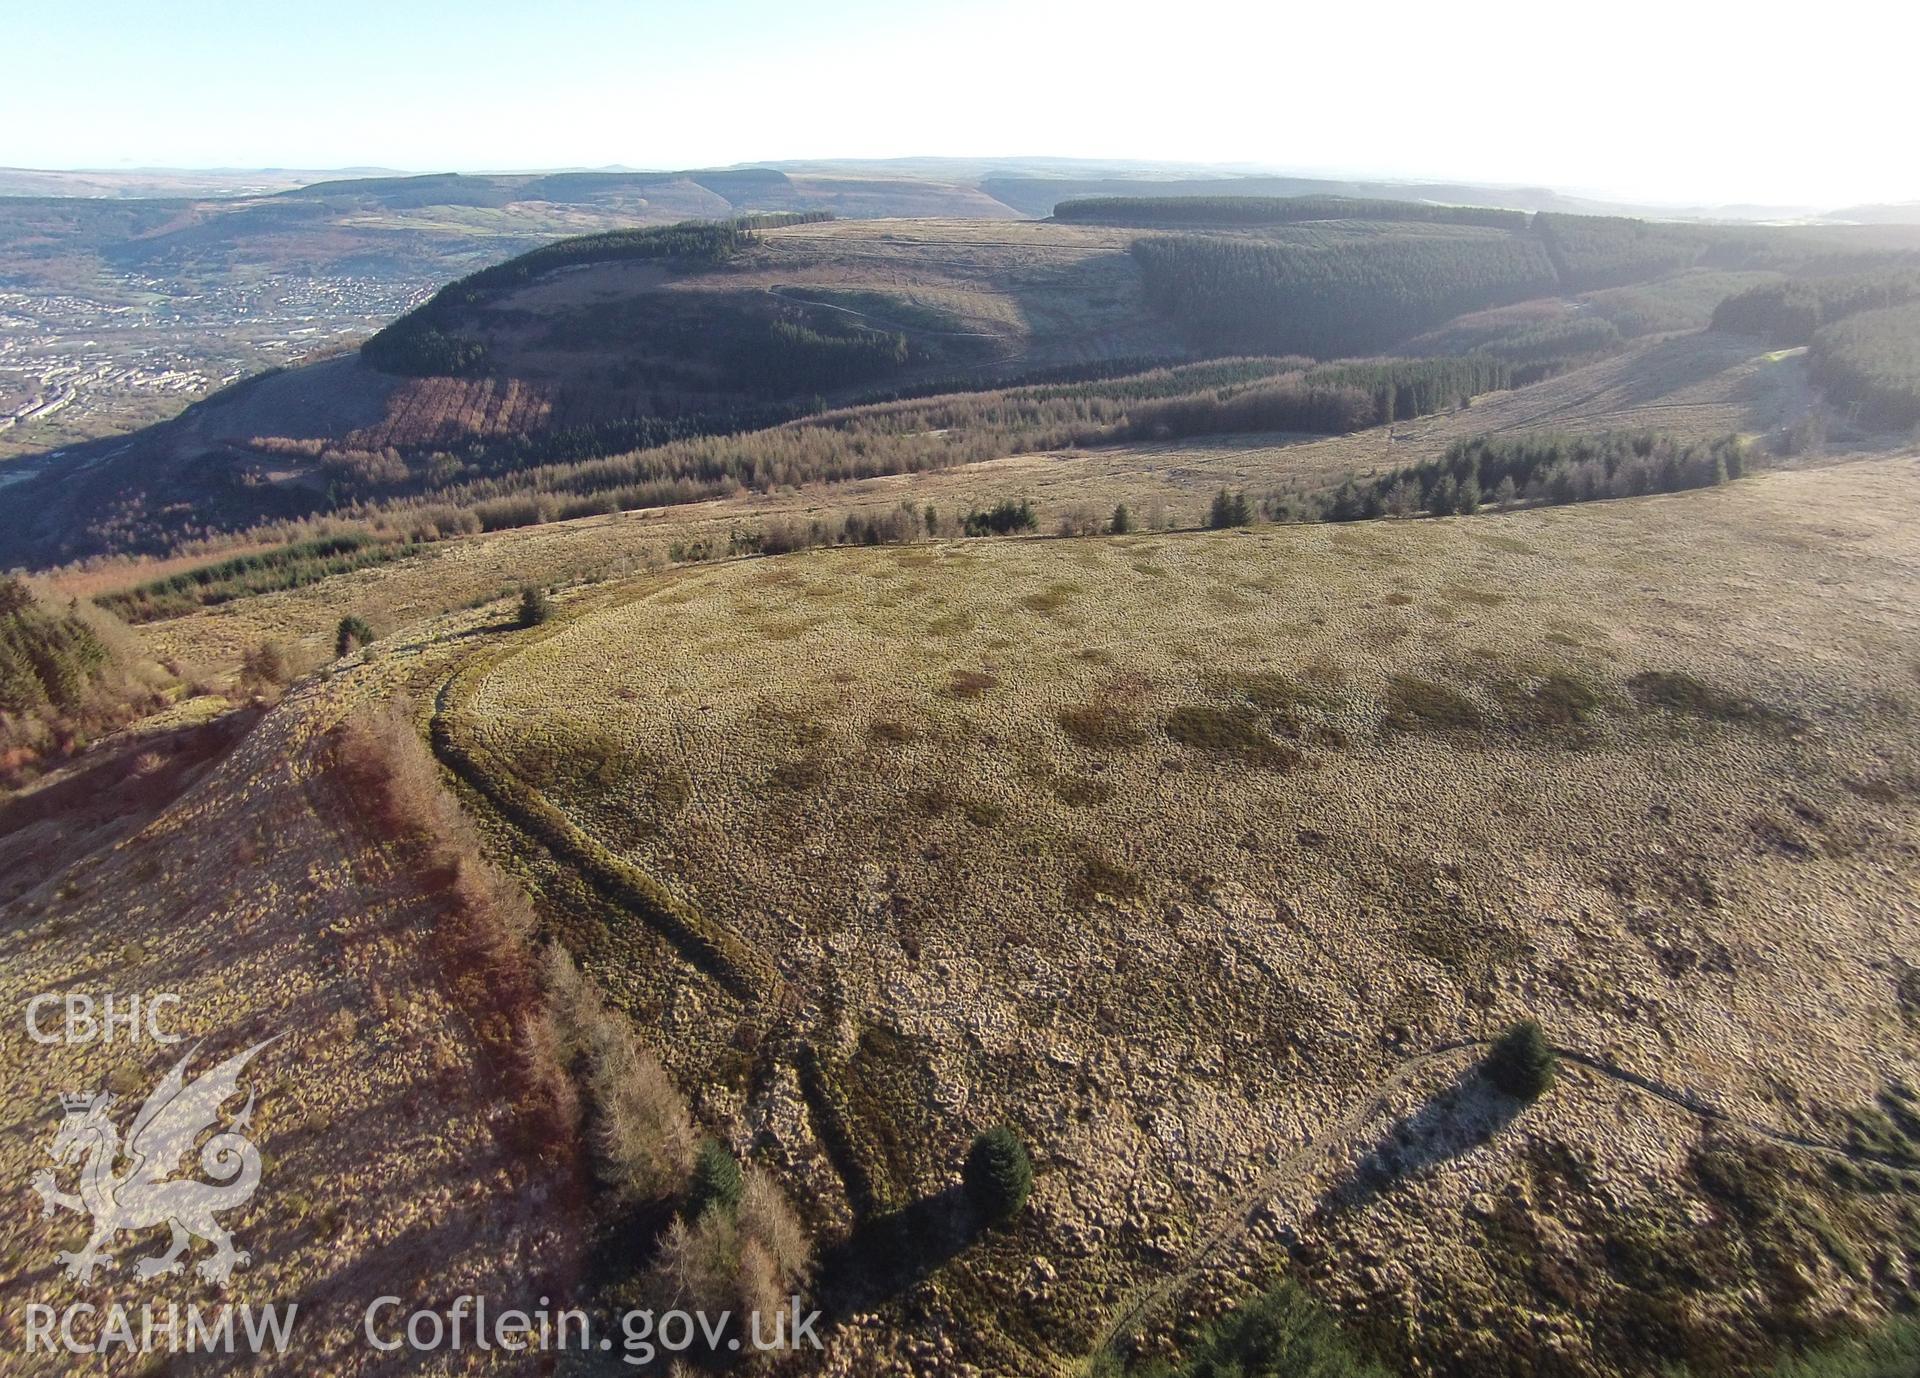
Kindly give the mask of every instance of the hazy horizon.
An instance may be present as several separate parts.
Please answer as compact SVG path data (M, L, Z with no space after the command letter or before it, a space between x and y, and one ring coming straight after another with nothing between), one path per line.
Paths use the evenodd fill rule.
M758 167L853 169L913 164L1004 165L1010 173L1036 164L1049 169L1082 164L1091 173L1109 170L1114 175L1222 177L1271 177L1413 185L1467 185L1491 189L1547 191L1577 199L1680 210L1761 209L1836 211L1852 206L1920 204L1920 194L1812 202L1785 198L1661 198L1555 181L1478 178L1439 171L1388 172L1366 167L1308 167L1282 164L1030 154L975 155L961 153L873 157L738 158L701 164L586 163L562 160L534 164L401 167L374 161L324 166L281 163L200 165L143 163L52 165L0 164L0 171L56 175L244 176L274 174L314 174L317 178L544 175L574 172L609 172L645 175Z
M1879 131L1901 127L1902 44L1858 44L1875 12L1846 0L1812 29L1726 21L1635 0L1599 27L1507 3L1450 28L1408 3L1370 14L1363 30L1342 14L1205 2L1171 26L1150 12L1074 1L1040 10L978 0L931 15L849 0L823 15L751 0L630 7L603 0L570 0L535 14L508 7L386 6L350 0L321 14L288 13L268 33L230 0L182 17L113 0L82 15L50 9L12 18L17 52L35 54L0 91L0 165L51 170L387 168L430 172L565 167L694 168L761 162L1030 157L1269 169L1291 175L1545 186L1580 195L1671 205L1743 204L1827 207L1920 199L1920 172L1876 155ZM980 148L1058 149L1055 153L979 155Z

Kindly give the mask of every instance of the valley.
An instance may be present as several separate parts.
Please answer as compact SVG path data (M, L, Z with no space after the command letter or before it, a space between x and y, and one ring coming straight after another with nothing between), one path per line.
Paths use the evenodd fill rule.
M845 469L818 454L848 409L861 428L891 431L884 400L1079 385L1219 355L1337 358L1386 350L1498 361L1520 383L1556 376L1670 335L1698 335L1722 301L1830 270L1907 283L1920 242L1909 227L1681 228L1654 234L1638 222L1487 211L1440 223L1323 198L1274 227L1196 223L1185 235L1114 224L830 219L825 212L766 212L718 225L605 232L511 259L440 290L368 341L366 350L247 380L123 441L76 448L38 471L0 523L0 555L48 564L113 553L162 554L186 544L320 529L330 517L390 531L458 508L488 527L650 504L669 482L680 499L716 496L743 477L699 439L750 433L809 457L779 463L796 477ZM860 469L923 468L940 446L896 436ZM1221 284L1220 311L1181 287L1176 310L1163 295L1195 272ZM1231 299L1265 313L1247 323L1219 313ZM963 438L935 420L928 436ZM1047 445L1039 434L1009 452Z
M382 177L339 180L303 173L300 184L267 190L276 178L0 178L0 443L0 462L166 421L186 403L246 376L356 344L452 275L564 235L804 202L861 214L1014 215L985 196L924 181L787 177L767 174L560 174L543 177ZM106 195L119 185L135 187L131 195Z

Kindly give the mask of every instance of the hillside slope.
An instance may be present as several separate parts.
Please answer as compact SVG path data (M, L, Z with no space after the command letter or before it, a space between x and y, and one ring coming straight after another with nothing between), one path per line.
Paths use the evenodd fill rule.
M159 739L135 743L125 780L111 751L76 766L100 775L20 794L0 818L0 848L11 850L21 829L32 843L30 884L0 905L8 961L0 964L0 993L17 1010L43 991L179 996L161 1024L187 1041L170 1047L128 1040L48 1047L12 1037L0 1060L0 1170L23 1187L47 1162L53 1094L114 1089L125 1112L191 1047L190 1076L249 1044L277 1038L250 1069L253 1139L266 1157L258 1193L225 1221L251 1257L223 1291L185 1280L173 1299L300 1306L287 1354L255 1361L258 1371L350 1375L414 1371L414 1361L373 1351L361 1336L362 1313L377 1295L435 1299L450 1289L516 1298L576 1287L585 1232L577 1145L560 1138L529 1154L512 1100L516 1051L500 1041L501 1008L475 996L443 883L422 868L340 766L333 730L355 707L404 691L417 660L311 682L257 720L244 710L219 730L216 763L191 767L183 794L142 798L178 785ZM10 1319L31 1302L139 1305L131 1263L148 1252L122 1236L118 1261L84 1285L63 1279L54 1255L85 1238L83 1218L42 1219L35 1202L0 1221L0 1252L9 1260L0 1294ZM72 1355L14 1353L9 1373L70 1374ZM89 833L85 813L107 799L134 811ZM166 1292L143 1289L164 1310Z
M900 394L958 393L1012 380L1134 371L1146 360L1244 355L1337 357L1417 348L1492 353L1523 383L1622 349L1636 336L1701 327L1723 298L1781 275L1907 264L1918 241L1898 228L1733 229L1515 212L1455 211L1326 198L1306 202L1190 199L1115 203L1125 224L913 220L823 221L817 212L789 212L564 239L457 280L368 340L356 362L342 357L241 384L170 423L119 441L76 448L19 481L0 519L0 559L44 563L112 551L160 552L268 522L438 501L456 522L499 525L499 499L533 500L552 481L578 496L565 464L609 456L641 456L626 468L646 473L654 450L687 437L754 431L825 408ZM662 475L691 485L683 498L710 495L713 476L673 468Z
M236 184L214 195L192 177L174 179L180 190L159 196L0 196L0 460L30 455L149 425L226 382L360 340L448 279L562 236L763 211L822 208L846 217L913 215L1010 219L1016 213L973 188L938 178L814 175L796 178L768 168L722 171L389 176L334 179L267 195L277 177L225 179ZM91 189L90 178L49 178L58 188Z
M246 382L167 423L122 439L75 447L15 488L16 501L0 514L0 561L50 562L111 548L114 539L87 527L162 525L179 538L204 530L327 510L329 477L319 453L460 449L609 428L613 448L631 418L687 416L691 425L723 425L731 413L782 416L817 393L838 394L1110 359L1184 352L1171 327L1142 313L1137 276L1122 235L1028 224L989 230L965 221L838 222L761 232L758 243L733 261L701 269L650 262L597 264L542 278L488 302L462 330L489 352L485 376L406 378L338 358ZM898 341L902 349L845 383L794 371L812 352L837 368L836 344L849 338Z
M1729 434L1770 435L1804 417L1809 402L1803 360L1769 358L1736 337L1702 334L1673 341L1648 341L1613 357L1510 392L1486 395L1469 408L1337 437L1253 434L1063 450L1046 447L1000 459L794 490L749 491L718 499L544 523L450 539L410 551L405 557L286 590L214 604L140 629L156 653L192 664L231 665L263 639L275 638L328 654L338 618L349 609L387 631L415 625L431 615L511 595L520 581L559 586L608 580L726 551L734 541L813 524L886 522L906 507L922 514L931 505L942 524L1000 502L1032 501L1041 531L1092 529L1123 502L1144 526L1203 526L1213 497L1224 486L1261 498L1332 492L1349 476L1363 478L1441 457L1450 444L1486 433L1654 429L1695 441ZM110 564L57 579L67 595L96 597L204 562Z
M1920 1273L1896 1192L1877 1186L1883 1114L1920 1075L1911 971L1897 956L1918 944L1915 467L1910 457L1768 474L1704 492L1449 520L842 550L665 571L565 596L557 623L517 634L492 610L420 614L662 538L631 519L516 532L153 629L185 648L328 627L368 584L392 583L382 640L297 690L179 798L85 836L0 909L16 951L8 999L66 980L182 991L181 1023L235 1042L289 1029L305 1076L266 1066L260 1121L274 1172L237 1226L259 1263L236 1275L236 1301L302 1296L335 1342L298 1371L376 1372L349 1327L368 1294L569 1287L588 1228L566 1181L516 1155L487 1032L443 947L438 897L334 772L331 728L356 707L405 693L430 704L494 844L535 887L542 915L660 1051L706 1127L778 1177L821 1245L815 1294L833 1317L822 1373L979 1371L1014 1378L1173 1339L1175 1317L1211 1314L1286 1267L1392 1355L1444 1374L1634 1374L1680 1354L1704 1370L1894 1304ZM149 1084L166 1059L152 1050L39 1051L17 1043L0 1084L12 1172L26 1180L49 1085ZM941 1213L970 1133L1000 1119L1017 1125L1041 1168L1032 1206L1012 1230L977 1237ZM1542 1018L1568 1056L1552 1096L1522 1112L1473 1075L1481 1038L1521 1014ZM595 890L611 857L722 928L748 976L692 959L638 909ZM4 1229L20 1295L47 1296L59 1229L22 1212ZM536 848L498 808L539 799L567 824ZM1248 458L1151 448L1128 457L1146 473ZM1565 391L1563 405L1613 407L1618 363ZM1720 379L1688 406L1734 407L1754 386L1736 363Z

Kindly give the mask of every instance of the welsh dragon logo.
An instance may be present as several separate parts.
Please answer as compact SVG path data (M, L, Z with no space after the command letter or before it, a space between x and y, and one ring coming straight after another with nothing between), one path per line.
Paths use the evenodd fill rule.
M60 1167L81 1161L77 1193L60 1190L53 1169L40 1169L31 1181L46 1217L59 1208L91 1216L92 1232L81 1250L57 1254L69 1278L86 1284L97 1267L113 1262L104 1247L121 1231L143 1232L164 1223L172 1230L168 1251L139 1260L133 1271L140 1280L181 1272L183 1257L196 1237L210 1243L216 1252L196 1265L200 1278L224 1285L235 1266L249 1262L248 1252L234 1248L231 1235L214 1217L243 1205L257 1189L261 1174L260 1152L245 1135L255 1103L251 1090L243 1110L199 1147L199 1168L212 1182L175 1177L202 1132L219 1124L221 1106L237 1094L240 1075L248 1063L275 1039L269 1039L233 1056L187 1083L183 1072L199 1046L189 1050L150 1092L127 1132L125 1146L107 1112L114 1098L109 1092L60 1096L64 1118L47 1153ZM116 1173L124 1153L126 1167Z

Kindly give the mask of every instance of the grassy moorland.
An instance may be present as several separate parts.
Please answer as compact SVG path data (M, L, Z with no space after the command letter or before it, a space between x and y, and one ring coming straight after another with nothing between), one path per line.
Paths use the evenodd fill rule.
M325 1344L302 1371L364 1372L352 1325L356 1278L426 1287L414 1258L488 1289L525 1274L644 1298L700 1239L659 1229L608 1254L605 1224L697 1190L707 1137L744 1165L738 1220L832 1315L826 1370L1143 1371L1163 1355L1185 1372L1288 1334L1335 1362L1450 1373L1745 1373L1910 1301L1918 1227L1908 1196L1916 990L1904 963L1919 909L1908 834L1915 802L1912 461L1872 460L1757 475L1703 491L1446 519L824 550L645 573L560 597L553 620L519 633L503 607L436 615L401 583L378 641L209 735L179 717L83 755L23 791L5 815L12 981L109 970L131 983L193 981L192 1018L225 1028L305 1028L298 1087L276 1072L262 1129L277 1179L244 1228L263 1259L234 1297L311 1296ZM620 522L517 531L142 628L143 636L327 606L366 581L473 579L619 537ZM1008 1225L983 1230L954 1196L971 1135L1009 1122L1035 1162L1032 1198ZM1553 1088L1525 1109L1477 1078L1484 1042L1525 1016L1561 1050ZM21 1174L39 1127L40 1068L9 1059L0 1100ZM600 1050L568 1086L514 1071L547 1039ZM132 1085L156 1068L105 1051L66 1070ZM465 822L417 755L428 724L461 789ZM0 1246L42 1259L44 1225L18 1212ZM665 1130L610 1141L587 1127L608 1117ZM369 1095L432 1112L367 1121ZM549 976L565 947L591 984ZM82 819L82 795L124 811Z
M957 532L966 513L1005 502L1032 501L1041 533L1104 531L1119 504L1142 529L1202 528L1221 489L1244 494L1260 511L1302 517L1350 480L1362 485L1445 454L1450 446L1485 435L1654 431L1688 442L1734 434L1773 438L1803 421L1812 403L1801 362L1769 359L1735 336L1702 335L1642 343L1610 359L1517 389L1482 395L1471 406L1331 437L1262 433L1132 442L1070 451L1049 450L793 490L743 491L705 501L540 523L408 547L404 529L337 555L300 543L198 562L122 561L62 574L53 582L64 594L97 599L139 620L166 611L142 633L158 655L211 669L232 665L263 641L278 640L318 657L330 653L337 621L349 611L390 633L439 612L510 600L524 583L560 586L621 580L678 564L796 543L926 538L929 507L936 534ZM355 568L306 583L337 560ZM954 443L909 437L911 445Z
M1914 799L1912 622L1889 597L1909 578L1909 461L1767 476L1708 493L1444 522L820 553L651 579L473 663L442 700L442 739L471 780L591 880L590 893L549 891L582 960L668 1041L675 1074L744 1115L790 1116L770 1152L828 1238L939 1194L975 1126L1008 1119L1036 1150L1035 1206L1014 1235L970 1243L882 1314L942 1314L997 1371L1032 1371L1170 1322L1151 1292L1173 1271L1190 1309L1289 1259L1392 1356L1458 1372L1524 1372L1553 1353L1581 1372L1638 1372L1671 1347L1709 1373L1886 1299L1863 1260L1897 1237L1911 1211L1848 1155L1884 1105L1906 1124L1904 986L1873 954L1909 940L1915 900L1901 836ZM1466 1074L1473 1042L1522 1014L1541 1018L1575 1062L1552 1097L1520 1117ZM650 876L684 932L605 905L605 874ZM848 1345L911 1343L901 1319ZM1258 1206L1254 1230L1218 1231Z

